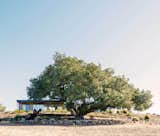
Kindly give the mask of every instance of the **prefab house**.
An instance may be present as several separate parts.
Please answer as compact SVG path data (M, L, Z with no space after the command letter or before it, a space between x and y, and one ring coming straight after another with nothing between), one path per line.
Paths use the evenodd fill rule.
M50 109L54 110L58 108L59 107L64 108L64 101L63 101L59 99L53 99L51 100L17 100L18 105L18 109L20 110L29 111L33 111L34 109L37 110L41 109L43 111Z

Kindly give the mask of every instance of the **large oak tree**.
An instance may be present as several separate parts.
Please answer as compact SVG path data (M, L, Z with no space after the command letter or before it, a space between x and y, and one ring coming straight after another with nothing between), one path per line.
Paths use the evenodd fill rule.
M30 99L41 99L47 97L51 99L58 97L64 100L66 108L70 111L77 116L82 116L92 111L99 110L104 110L109 107L112 108L125 108L130 109L141 110L139 111L145 110L150 107L152 103L151 100L152 96L150 91L146 91L135 88L124 76L118 76L114 75L114 72L112 68L102 69L100 65L97 65L93 63L87 63L77 58L73 57L69 57L59 53L54 54L54 61L52 65L47 66L43 72L37 77L30 80L31 82L30 86L27 88L28 92L27 92Z

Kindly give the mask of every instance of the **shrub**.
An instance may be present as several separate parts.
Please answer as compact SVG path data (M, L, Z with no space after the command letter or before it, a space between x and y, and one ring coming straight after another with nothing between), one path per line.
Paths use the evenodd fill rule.
M150 119L150 116L146 114L144 117L144 121L145 119L146 121Z
M113 112L110 108L107 112L110 114L114 113Z
M6 108L0 104L0 112L4 112Z
M124 109L123 111L122 109L122 113L127 114L129 113L128 110Z
M121 113L118 109L116 113L119 114Z
M25 117L18 115L17 114L14 118L15 121L19 121L23 119Z
M133 117L132 120L134 122L138 122L139 120L139 118L137 117Z

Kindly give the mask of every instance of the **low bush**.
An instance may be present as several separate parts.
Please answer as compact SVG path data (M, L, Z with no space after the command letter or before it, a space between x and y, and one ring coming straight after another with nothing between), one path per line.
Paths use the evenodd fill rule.
M129 113L128 110L124 109L125 110L122 110L123 115L124 114L128 114Z
M4 112L6 108L0 104L0 112Z
M19 121L23 119L25 117L18 115L17 114L14 118L15 121Z
M121 111L117 110L116 114L117 112L117 114L121 114Z
M139 118L137 117L133 117L132 120L134 122L138 122L139 120Z
M144 120L148 121L149 119L150 121L150 117L147 113L144 117Z
M107 112L110 114L113 114L113 112L110 108Z

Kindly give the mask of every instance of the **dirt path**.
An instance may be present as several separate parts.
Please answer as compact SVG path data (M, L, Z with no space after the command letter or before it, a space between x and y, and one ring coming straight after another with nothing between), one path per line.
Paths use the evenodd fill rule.
M80 127L70 127L52 126L0 126L0 136L160 136L160 126L144 125L119 125L115 126L98 126Z

